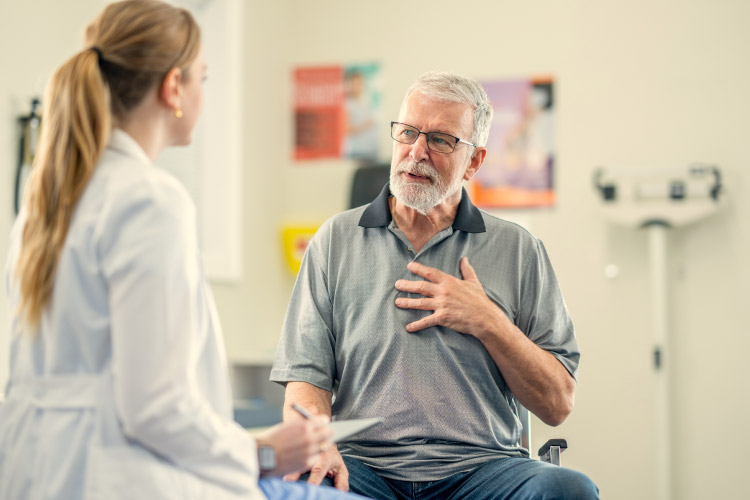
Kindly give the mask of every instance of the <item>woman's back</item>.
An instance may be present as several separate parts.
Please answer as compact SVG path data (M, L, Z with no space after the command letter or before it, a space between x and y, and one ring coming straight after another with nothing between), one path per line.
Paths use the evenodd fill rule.
M12 370L7 400L0 410L0 498L83 498L85 488L95 488L100 478L109 482L116 467L123 499L137 486L143 494L150 491L143 474L154 476L158 488L192 491L206 490L191 475L172 473L156 457L128 439L146 433L162 441L166 451L190 446L190 442L176 443L169 436L168 426L181 423L189 427L214 425L212 411L229 419L231 404L226 371L215 369L224 365L223 348L210 292L200 271L193 206L185 190L170 175L149 164L146 155L128 135L117 129L75 211L61 256L50 305L43 313L38 331L31 336L17 319L12 326ZM11 284L24 218L22 214L13 233L7 280ZM186 367L182 355L174 356L171 347L188 346ZM12 308L19 304L18 286L9 289ZM247 473L236 486L256 490ZM123 467L137 458L141 471ZM190 408L206 400L212 408ZM177 461L193 457L181 449ZM140 394L159 395L156 404ZM222 487L212 494L232 495ZM35 470L34 482L26 471ZM90 468L100 466L96 475Z

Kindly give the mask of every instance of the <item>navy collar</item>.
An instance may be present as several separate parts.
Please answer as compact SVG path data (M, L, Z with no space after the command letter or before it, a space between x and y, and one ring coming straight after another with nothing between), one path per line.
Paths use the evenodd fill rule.
M388 226L392 219L388 200L391 195L389 187L389 183L386 183L377 198L367 206L362 215L359 222L359 226L366 227L381 227ZM471 203L467 194L466 190L462 187L462 194L455 218L452 225L454 230L461 230L465 232L476 233L485 232L486 230L481 212Z

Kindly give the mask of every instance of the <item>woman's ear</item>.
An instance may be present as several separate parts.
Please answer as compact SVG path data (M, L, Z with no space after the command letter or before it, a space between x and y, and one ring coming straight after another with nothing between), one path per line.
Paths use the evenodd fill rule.
M181 107L182 89L182 72L180 68L175 67L168 72L161 84L159 95L161 99L168 108L173 111L177 110Z

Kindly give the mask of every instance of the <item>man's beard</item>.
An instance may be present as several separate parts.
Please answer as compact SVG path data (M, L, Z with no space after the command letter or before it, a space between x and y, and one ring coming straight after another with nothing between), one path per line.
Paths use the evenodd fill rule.
M405 159L392 169L390 175L390 190L398 201L424 215L458 191L462 187L463 176L456 172L456 176L447 183L445 179L440 176L437 170L426 162L416 162L412 160ZM402 177L401 173L409 173L424 177L430 180L429 184L417 181L409 181L406 175Z

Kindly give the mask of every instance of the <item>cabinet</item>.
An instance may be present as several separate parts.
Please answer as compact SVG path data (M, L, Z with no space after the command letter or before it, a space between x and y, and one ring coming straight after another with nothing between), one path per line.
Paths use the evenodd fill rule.
M284 396L284 387L269 380L273 358L269 356L248 356L230 360L230 376L235 404L235 420L246 428L253 428L269 426L281 421Z

